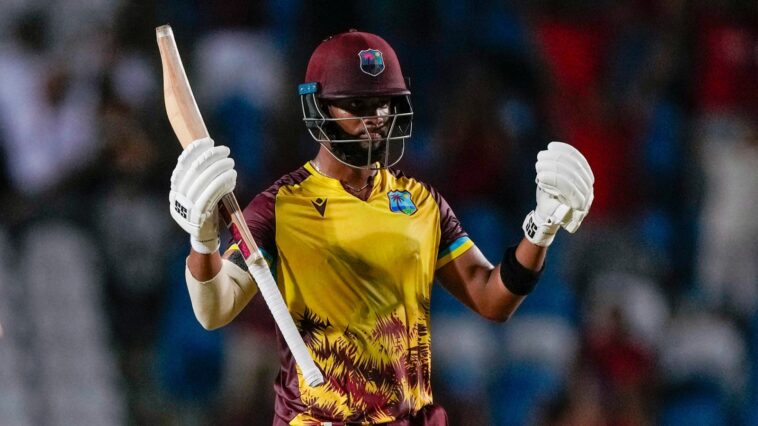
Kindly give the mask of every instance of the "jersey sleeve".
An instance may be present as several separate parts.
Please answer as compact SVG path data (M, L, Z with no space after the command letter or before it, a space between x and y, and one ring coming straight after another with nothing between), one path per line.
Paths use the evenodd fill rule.
M430 186L428 188L437 203L440 213L440 227L441 234L438 255L435 269L439 269L451 261L464 253L474 245L472 241L464 230L460 222L445 199L441 196L437 190Z

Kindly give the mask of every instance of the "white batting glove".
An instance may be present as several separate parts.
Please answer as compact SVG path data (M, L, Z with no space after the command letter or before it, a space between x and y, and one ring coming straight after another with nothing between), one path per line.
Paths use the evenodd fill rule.
M576 232L589 211L594 197L593 187L594 176L590 167L583 155L570 145L560 142L551 142L546 150L540 152L535 166L537 174L536 208L527 215L522 226L527 239L537 245L545 247L550 245L561 226L571 233Z
M171 190L169 196L171 217L190 235L192 248L199 253L209 254L218 250L220 243L219 239L217 205L222 196L233 191L235 187L237 174L234 168L234 161L229 157L230 149L224 146L214 147L212 138L204 138L192 142L179 157L171 178Z

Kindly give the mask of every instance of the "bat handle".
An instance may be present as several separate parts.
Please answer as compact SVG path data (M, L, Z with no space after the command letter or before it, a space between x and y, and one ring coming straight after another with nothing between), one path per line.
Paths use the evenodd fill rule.
M246 247L240 247L247 263L249 261L255 262L262 257L261 253L246 224L242 211L236 198L233 193L228 193L223 196L220 201L227 213L229 217L225 219L231 222L235 227L239 233L242 241Z
M265 261L262 259L257 262L248 264L249 269L269 307L271 312L279 327L282 336L285 340L297 364L300 368L304 379L309 386L315 386L324 383L323 376L310 355L279 291L270 270Z

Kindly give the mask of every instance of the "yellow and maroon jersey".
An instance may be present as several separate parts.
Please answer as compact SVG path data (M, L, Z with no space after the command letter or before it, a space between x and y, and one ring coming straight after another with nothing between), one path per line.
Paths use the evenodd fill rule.
M314 360L324 374L326 383L313 389L306 385L283 339L279 338L281 369L275 385L277 418L292 424L308 424L316 421L385 423L414 414L432 402L430 379L430 294L435 271L470 248L473 244L446 202L433 188L396 171L384 169L376 172L370 197L363 201L346 192L339 181L322 175L308 164L286 175L252 201L243 211L252 234L272 266L282 295Z

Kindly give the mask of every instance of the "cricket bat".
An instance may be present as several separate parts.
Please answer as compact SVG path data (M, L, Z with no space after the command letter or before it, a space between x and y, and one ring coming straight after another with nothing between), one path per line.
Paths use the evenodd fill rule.
M239 205L233 193L224 196L219 203L219 212L233 236L241 236L238 246L245 259L246 264L272 314L275 321L306 381L309 386L316 386L323 383L323 376L308 352L304 342L298 331L264 258L258 248L246 224ZM186 148L192 141L209 136L190 86L177 48L172 29L168 24L156 28L157 43L160 51L163 73L165 107L171 125L182 147Z

